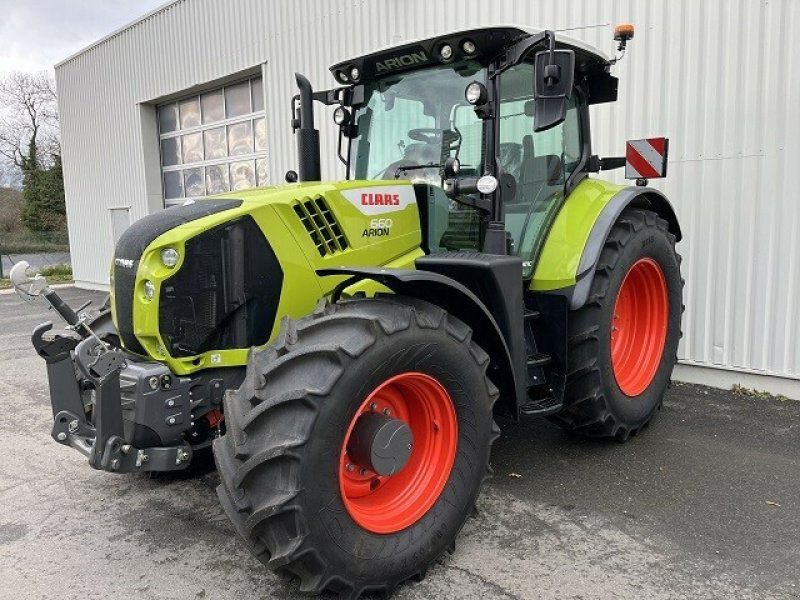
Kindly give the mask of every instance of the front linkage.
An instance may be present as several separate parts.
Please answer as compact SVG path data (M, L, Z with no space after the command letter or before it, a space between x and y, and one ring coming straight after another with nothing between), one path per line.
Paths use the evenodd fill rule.
M93 335L84 338L74 330L53 330L51 322L40 324L33 332L32 342L38 354L46 361L54 422L52 437L59 443L73 447L89 458L89 465L96 469L122 473L141 471L168 471L186 468L191 460L193 448L185 442L175 446L136 448L125 440L120 385L120 373L127 363L125 355L121 350L112 347ZM94 401L88 414L82 398L82 388L93 391Z
M11 270L11 279L18 294L29 303L43 299L66 321L66 328L54 329L51 321L38 325L31 336L35 351L46 361L54 424L51 436L58 442L81 452L93 468L118 473L179 470L187 468L199 449L210 447L212 441L224 431L221 410L223 391L239 384L243 373L241 369L217 369L186 377L173 374L165 364L141 360L120 347L107 305L97 310L72 309L42 277L28 278L26 262L20 262Z

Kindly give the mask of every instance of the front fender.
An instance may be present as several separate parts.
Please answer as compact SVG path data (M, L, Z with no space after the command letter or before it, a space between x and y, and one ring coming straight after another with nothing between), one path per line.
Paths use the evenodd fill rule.
M442 308L470 326L473 331L473 339L490 357L489 377L499 390L504 404L514 409L523 402L526 394L526 381L515 370L511 352L499 325L485 304L469 289L454 279L432 271L405 269L393 269L362 267L339 267L316 270L319 276L349 275L350 277L339 284L332 294L332 301L337 301L343 290L361 280L371 280L381 284L397 295L408 296L423 300Z

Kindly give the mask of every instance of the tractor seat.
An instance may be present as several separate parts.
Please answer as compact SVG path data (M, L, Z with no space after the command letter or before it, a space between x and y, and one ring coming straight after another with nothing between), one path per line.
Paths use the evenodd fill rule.
M563 165L560 157L552 154L536 156L534 152L533 135L527 135L523 137L522 152L522 161L518 183L517 202L533 202L545 186L557 186L562 184L561 180Z
M504 172L512 176L517 184L520 180L521 170L523 159L523 153L522 144L511 142L499 143L498 154L498 159L501 167ZM517 201L518 192L515 192L514 197L508 199L507 202L512 203Z
M515 181L519 181L521 172L523 152L522 144L509 142L499 144L499 161L503 170L514 177Z

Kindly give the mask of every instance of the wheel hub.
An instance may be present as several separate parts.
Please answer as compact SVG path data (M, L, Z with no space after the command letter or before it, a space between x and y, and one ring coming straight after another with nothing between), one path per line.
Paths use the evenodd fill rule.
M652 258L644 257L634 263L622 282L614 308L611 335L611 355L613 372L620 390L629 397L636 397L645 391L654 379L663 355L667 334L669 314L669 299L665 275L657 262Z
M411 429L404 421L373 413L367 413L360 416L356 422L347 448L349 456L359 468L365 468L376 473L381 476L391 476L403 469L410 458L413 446L413 439Z
M448 392L435 378L421 372L405 372L390 377L377 386L359 406L345 432L340 457L339 483L343 504L353 520L366 530L379 534L394 533L414 524L435 504L446 484L454 464L458 441L458 421L453 403Z

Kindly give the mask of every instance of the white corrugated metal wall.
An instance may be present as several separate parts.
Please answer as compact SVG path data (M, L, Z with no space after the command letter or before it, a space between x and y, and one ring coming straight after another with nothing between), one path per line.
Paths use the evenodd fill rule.
M62 116L68 208L76 277L87 284L105 284L112 240L106 207L129 205L134 219L160 207L160 183L145 167L157 163L158 148L152 138L154 125L147 103L264 64L270 172L277 183L287 168L295 167L295 146L287 123L295 69L306 73L318 88L334 85L326 66L341 59L396 42L474 26L509 22L556 29L578 28L568 32L611 52L611 25L630 21L638 27L627 57L614 69L620 80L620 103L593 108L593 139L596 152L610 156L622 152L625 139L663 134L670 136L670 175L661 186L674 203L686 236L679 249L684 256L686 314L680 355L682 362L784 377L780 389L800 397L800 280L800 197L790 179L800 148L800 44L800 2L791 0L577 0L432 2L428 0L236 0L178 0L57 67ZM324 176L342 175L333 153L333 129L321 112Z

